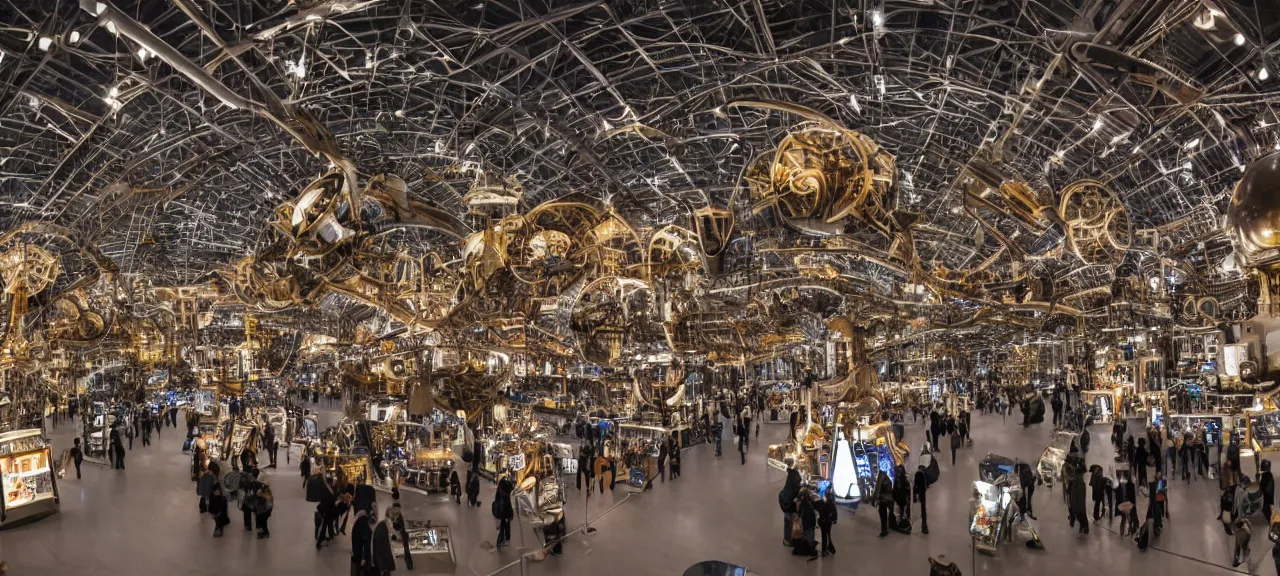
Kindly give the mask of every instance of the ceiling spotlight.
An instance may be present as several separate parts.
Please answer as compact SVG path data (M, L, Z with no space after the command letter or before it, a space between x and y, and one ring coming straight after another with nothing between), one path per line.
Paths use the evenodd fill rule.
M108 20L105 26L109 33L113 35L118 35L117 29L113 21Z
M137 52L138 59L143 62L147 60L151 53L144 47L140 47Z
M48 51L53 43L53 39L49 37L45 36L41 36L38 40L38 46L40 50L44 51Z
M1092 129L1096 131L1101 129L1103 125L1103 121L1101 117L1097 117L1094 122Z
M878 29L883 27L884 21L884 17L883 12L879 10L872 11L872 21L874 28Z
M77 31L74 30L70 32L69 37L71 43L78 43L82 35Z
M1246 41L1245 37L1242 34L1238 33L1234 35L1233 42L1234 40L1235 45L1239 46L1243 46Z
M119 95L119 90L118 86L112 86L108 91L108 96L111 98L117 98Z
M1201 139L1197 138L1187 142L1184 146L1184 149L1188 150L1193 149L1199 146L1201 142Z
M1267 68L1264 66L1259 68L1257 75L1258 80L1263 81L1267 80L1270 74Z

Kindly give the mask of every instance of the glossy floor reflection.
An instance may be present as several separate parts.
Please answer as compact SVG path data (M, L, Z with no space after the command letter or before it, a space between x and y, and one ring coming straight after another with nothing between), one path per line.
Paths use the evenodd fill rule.
M969 493L978 461L988 452L1030 460L1048 443L1048 425L1024 429L1000 418L975 415L975 447L960 450L955 468L945 454L940 481L930 489L930 534L898 535L878 540L878 519L873 510L843 511L834 532L838 555L809 562L794 556L781 543L781 518L775 499L784 475L764 469L764 446L781 438L783 427L764 425L743 467L727 441L723 458L715 458L712 446L699 446L685 453L683 477L631 498L593 522L599 533L567 542L563 555L531 565L530 573L542 575L676 575L697 562L713 559L739 564L765 576L800 574L928 574L927 556L945 554L968 575L1070 576L1115 575L1146 571L1167 576L1214 576L1247 572L1248 565L1230 571L1231 542L1214 518L1219 497L1216 481L1174 482L1171 494L1171 521L1155 547L1145 553L1101 524L1084 538L1068 527L1060 488L1036 491L1037 526L1047 549L1035 552L1016 545L1003 547L997 557L972 556L966 529ZM83 480L62 479L62 513L30 525L0 533L0 557L10 564L10 574L53 574L69 576L133 576L138 574L346 576L349 572L346 539L317 552L311 539L313 505L305 502L296 463L266 472L277 497L269 541L239 531L238 515L222 539L211 538L212 520L197 513L197 502L177 428L166 428L159 443L144 449L136 441L123 472L85 464ZM492 488L485 485L480 509L468 509L442 497L403 496L408 516L454 527L459 574L490 574L518 558L520 546L533 546L534 533L518 525L513 548L490 552L497 525L488 512ZM1253 574L1274 574L1264 529L1255 529ZM1108 428L1098 427L1089 461L1109 466ZM582 525L583 494L570 487L569 529ZM624 498L622 490L590 501L593 519ZM908 443L917 448L923 436L919 424L908 424ZM69 442L70 430L64 425L53 434L59 451Z

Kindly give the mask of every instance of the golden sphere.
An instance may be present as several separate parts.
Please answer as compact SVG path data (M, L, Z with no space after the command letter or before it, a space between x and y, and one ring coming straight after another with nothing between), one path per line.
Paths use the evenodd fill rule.
M1260 264L1260 260L1274 258L1263 252L1280 247L1280 151L1261 158L1249 166L1236 186L1228 212L1229 229L1238 241L1238 248L1248 263L1255 265Z

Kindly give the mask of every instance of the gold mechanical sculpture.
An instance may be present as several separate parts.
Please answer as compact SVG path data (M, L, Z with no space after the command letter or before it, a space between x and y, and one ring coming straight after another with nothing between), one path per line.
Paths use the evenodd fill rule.
M883 235L891 236L894 226L890 216L896 184L896 175L893 158L873 141L861 133L816 123L806 123L795 127L773 152L761 155L750 166L747 177L751 187L754 213L773 207L785 218L803 227L808 220L831 225L847 217L853 217L872 226Z
M1107 185L1095 180L1080 180L1067 186L1062 192L1058 211L1066 225L1068 249L1089 264L1114 264L1119 262L1132 243L1133 231L1128 211L1118 196Z

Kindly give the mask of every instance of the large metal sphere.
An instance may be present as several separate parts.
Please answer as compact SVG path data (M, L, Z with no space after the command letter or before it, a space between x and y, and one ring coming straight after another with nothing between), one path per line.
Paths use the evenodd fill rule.
M1275 256L1263 252L1280 247L1280 151L1262 158L1252 164L1246 171L1236 186L1228 213L1230 230L1239 242L1239 249L1249 264L1256 265Z

